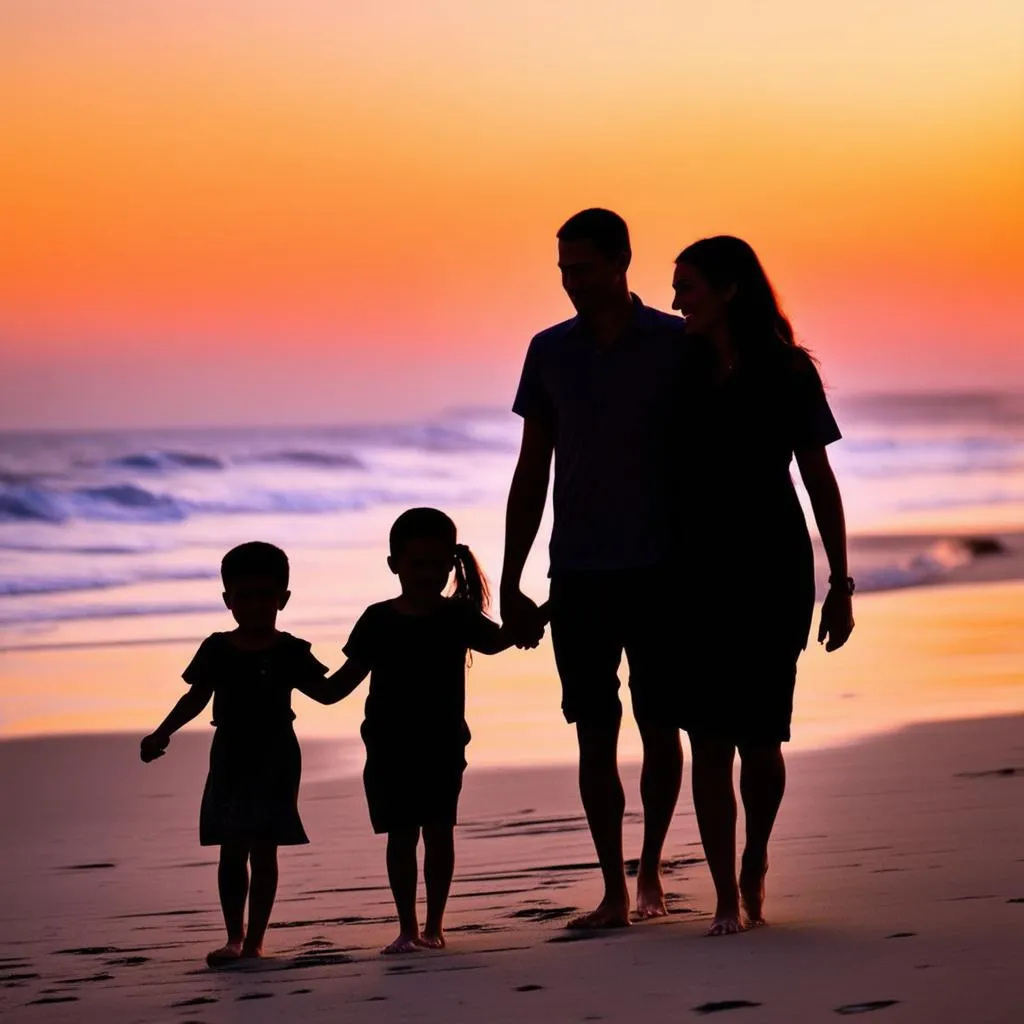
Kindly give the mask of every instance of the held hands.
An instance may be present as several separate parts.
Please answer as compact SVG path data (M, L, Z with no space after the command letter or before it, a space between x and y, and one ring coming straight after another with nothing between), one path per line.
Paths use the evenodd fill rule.
M822 607L818 638L818 643L824 643L827 652L832 652L840 648L847 642L855 625L852 610L852 596L843 589L831 588L827 594Z
M170 736L159 733L153 733L143 738L140 747L140 754L141 760L145 763L149 763L158 758L163 756L170 741Z
M500 609L502 622L518 648L525 649L536 648L543 638L547 616L534 601L517 589L501 590Z

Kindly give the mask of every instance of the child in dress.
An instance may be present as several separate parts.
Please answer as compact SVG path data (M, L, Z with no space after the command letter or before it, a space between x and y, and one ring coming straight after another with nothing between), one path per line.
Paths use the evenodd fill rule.
M173 733L202 713L212 698L214 734L200 816L200 844L220 846L218 885L228 943L207 955L209 966L219 966L241 958L260 958L278 882L277 846L309 843L297 807L301 768L300 749L292 726L291 693L293 687L322 703L334 703L336 691L324 679L327 669L312 654L310 644L276 628L277 613L288 603L289 564L285 552L272 545L255 541L232 549L222 560L223 599L238 625L232 632L215 633L206 639L182 675L189 688L156 731L141 740L141 759L147 763L163 755ZM249 906L248 927L244 923L247 893Z
M342 688L348 693L369 674L370 684L361 732L366 748L364 783L373 831L387 834L387 871L399 919L400 934L382 953L389 954L444 948L443 916L454 869L454 829L470 733L465 720L465 673L468 650L494 655L513 645L504 630L484 614L489 601L488 586L469 548L457 542L455 522L437 509L417 508L404 512L391 528L389 567L402 584L399 597L370 606L356 623L343 650L348 660L340 672L350 673ZM421 934L417 912L417 845L423 834L427 913L425 927ZM444 596L454 568L454 593Z

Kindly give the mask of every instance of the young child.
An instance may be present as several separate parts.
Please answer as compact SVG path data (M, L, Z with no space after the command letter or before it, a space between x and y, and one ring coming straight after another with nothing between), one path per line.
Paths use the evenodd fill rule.
M252 541L230 550L222 562L223 597L237 624L237 629L208 636L182 675L189 688L157 730L141 741L141 758L147 763L163 755L173 733L198 716L213 698L214 734L200 816L200 844L220 846L218 885L228 943L207 955L209 966L220 966L239 959L260 957L278 883L277 846L309 843L297 807L301 768L300 749L292 726L291 693L293 687L324 704L339 699L324 678L327 669L312 655L310 644L276 628L277 615L289 601L289 565L286 553L273 545ZM248 926L243 925L247 892L249 905Z
M494 655L512 645L504 630L484 614L490 599L486 582L469 548L457 542L455 523L443 512L428 507L405 511L391 527L389 567L402 584L399 597L370 606L357 621L345 646L347 682L331 677L350 693L369 673L370 685L361 732L366 748L364 783L373 831L387 834L387 871L401 926L399 936L381 952L389 954L444 948L443 916L454 869L454 828L470 734L465 719L465 673L468 650ZM427 905L425 929L420 933L417 911L417 845L422 833ZM444 596L454 568L454 594Z

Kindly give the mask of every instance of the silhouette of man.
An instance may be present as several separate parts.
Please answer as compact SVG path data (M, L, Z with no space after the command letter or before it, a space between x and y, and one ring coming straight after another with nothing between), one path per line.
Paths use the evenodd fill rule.
M521 448L508 499L504 563L500 590L502 618L522 646L535 646L543 632L538 606L521 591L521 574L540 525L554 455L553 528L550 544L550 612L552 641L562 688L562 711L578 733L580 793L603 875L604 895L597 909L574 920L569 927L617 927L629 924L630 899L624 870L622 828L625 801L616 759L622 711L617 671L624 651L629 662L631 702L643 743L642 796L645 829L637 883L637 915L645 919L667 913L660 875L661 853L680 788L682 753L673 693L681 672L672 659L671 583L668 572L670 463L674 395L683 354L683 321L646 306L629 291L630 240L626 223L612 211L588 208L569 219L558 232L558 267L577 316L537 334L530 343L513 409L524 419Z

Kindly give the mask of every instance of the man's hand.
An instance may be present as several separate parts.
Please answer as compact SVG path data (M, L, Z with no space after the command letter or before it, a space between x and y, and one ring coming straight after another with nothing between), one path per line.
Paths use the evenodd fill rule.
M518 588L502 588L500 596L500 611L502 622L517 647L524 649L530 649L538 646L543 637L546 617L533 600L528 597Z
M169 735L158 733L153 733L143 738L140 747L140 755L141 759L144 763L148 763L164 755L166 749L170 741Z
M818 643L824 643L826 651L831 652L837 650L847 642L855 625L852 612L852 596L843 590L833 588L829 590L822 607L818 638Z

